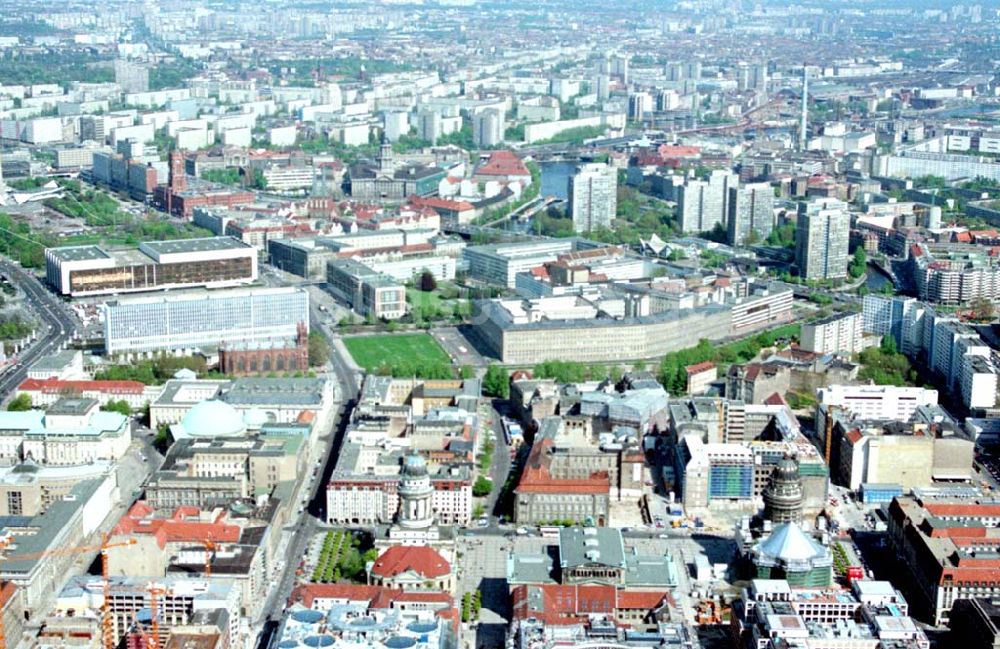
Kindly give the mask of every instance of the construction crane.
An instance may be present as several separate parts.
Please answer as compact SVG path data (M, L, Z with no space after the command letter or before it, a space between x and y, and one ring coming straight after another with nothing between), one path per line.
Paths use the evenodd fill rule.
M211 577L211 563L213 554L217 547L210 535L209 537L201 541L201 543L205 550L204 573L206 578Z
M83 554L97 551L101 553L103 592L103 598L101 614L102 638L103 649L114 649L115 644L110 609L110 584L109 580L107 551L112 548L134 545L136 541L132 539L109 544L109 536L105 534L100 545L59 548L36 553L15 554L0 557L0 562L30 560L50 557ZM4 627L2 611L0 611L0 649L8 649L6 631ZM15 541L13 535L8 534L0 538L0 553L9 548Z
M151 582L147 587L150 596L151 624L152 629L150 638L149 649L160 649L159 625L158 602L157 597L167 594L167 590L162 586Z

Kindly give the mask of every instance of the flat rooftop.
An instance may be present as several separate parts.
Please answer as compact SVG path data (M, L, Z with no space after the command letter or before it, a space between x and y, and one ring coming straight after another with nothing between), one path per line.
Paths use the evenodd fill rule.
M46 251L51 255L62 261L78 261L104 259L111 258L110 254L99 247L95 245L86 245L82 246L74 246L51 248Z
M203 252L251 248L248 244L228 236L202 238L145 242L141 244L143 248L158 255L198 252Z

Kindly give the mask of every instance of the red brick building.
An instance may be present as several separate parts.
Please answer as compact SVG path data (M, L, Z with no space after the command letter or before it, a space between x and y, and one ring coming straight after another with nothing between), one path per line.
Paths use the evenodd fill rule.
M304 323L299 323L296 340L276 340L269 346L238 344L224 344L219 351L219 368L223 374L241 376L279 372L289 372L304 371L309 368L308 355L308 333Z

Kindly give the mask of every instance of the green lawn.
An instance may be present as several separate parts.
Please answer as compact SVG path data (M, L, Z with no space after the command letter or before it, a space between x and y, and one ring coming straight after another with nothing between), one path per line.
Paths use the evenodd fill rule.
M408 302L415 308L425 309L432 308L436 310L440 308L442 300L439 291L424 292L411 287L406 289Z
M449 356L429 334L423 333L410 334L363 336L344 338L344 344L358 365L371 372L381 367L420 365L448 366L451 362Z

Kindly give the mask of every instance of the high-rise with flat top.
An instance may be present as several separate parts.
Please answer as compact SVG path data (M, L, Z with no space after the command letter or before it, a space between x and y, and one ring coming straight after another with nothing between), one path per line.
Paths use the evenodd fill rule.
M679 189L678 202L679 219L682 233L697 233L711 230L717 225L724 225L727 220L730 188L737 187L738 177L730 171L715 169L707 179L689 179Z
M843 279L847 276L850 219L845 202L835 199L825 198L814 202L800 203L797 217L795 258L800 277L808 280Z
M729 187L728 214L728 241L730 245L741 246L763 241L769 236L774 224L774 193L769 183L753 183L738 187Z
M574 232L587 232L600 228L608 228L615 216L617 204L617 171L606 164L592 163L579 166L570 180L570 211L573 221Z

